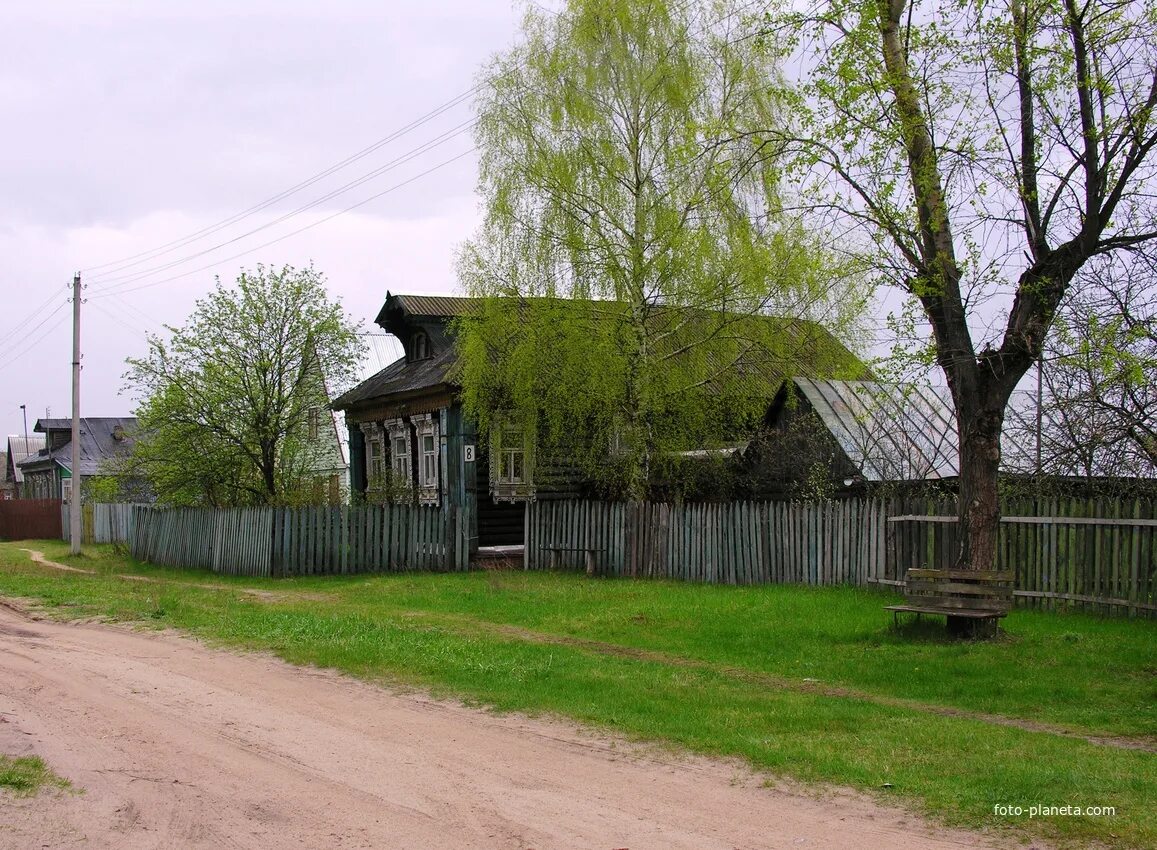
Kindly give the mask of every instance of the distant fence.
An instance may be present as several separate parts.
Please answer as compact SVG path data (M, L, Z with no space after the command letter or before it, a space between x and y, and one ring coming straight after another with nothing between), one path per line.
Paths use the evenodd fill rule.
M468 534L461 511L402 505L384 506L214 509L137 507L132 514L130 552L134 557L165 566L206 568L224 574L255 576L321 575L410 570L443 571L465 570L468 566Z
M591 568L603 575L662 578L732 584L778 583L876 585L901 585L907 568L950 564L954 559L960 532L951 505L872 499L849 499L818 503L762 502L711 504L675 504L547 501L530 504L527 512L525 565L530 569ZM1157 525L1151 501L1086 502L1075 500L1009 501L1000 525L997 568L1016 575L1014 595L1019 605L1052 608L1059 604L1089 606L1115 613L1157 615Z
M82 503L82 542L87 544L98 543L127 543L129 539L134 505L129 503ZM70 506L63 502L60 507L61 538L66 542L71 541Z
M61 501L56 499L14 499L12 500L0 500L0 540L41 539L61 538Z

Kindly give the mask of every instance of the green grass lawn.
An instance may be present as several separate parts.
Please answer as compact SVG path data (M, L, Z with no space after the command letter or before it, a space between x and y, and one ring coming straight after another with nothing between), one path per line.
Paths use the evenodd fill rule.
M582 576L529 573L416 574L277 580L236 579L135 565L98 546L80 561L69 561L62 544L36 543L49 557L99 571L97 577L64 573L33 565L14 544L0 544L0 594L35 599L61 617L98 616L175 627L224 645L271 650L290 661L332 667L371 679L415 685L499 709L557 714L635 738L670 743L708 754L738 756L770 774L809 782L847 784L954 824L1069 841L1127 847L1157 847L1157 755L1084 741L1086 735L1157 743L1157 623L1018 611L1005 621L1006 635L993 642L961 643L944 640L942 625L895 632L883 607L889 597L848 588L730 587L588 579ZM1116 806L1112 817L1001 817L994 805ZM117 580L111 572L132 572L170 581L160 584ZM989 723L988 714L1042 727L1045 731ZM277 592L275 598L246 595L246 587ZM190 582L224 587L224 591L190 587Z
M39 757L11 757L0 753L0 788L19 796L32 796L45 787L67 789L72 786L69 782L55 775Z

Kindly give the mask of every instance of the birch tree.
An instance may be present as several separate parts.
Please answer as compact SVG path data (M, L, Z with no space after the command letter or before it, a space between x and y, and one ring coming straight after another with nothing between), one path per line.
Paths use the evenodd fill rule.
M466 407L484 430L504 420L537 437L540 457L553 444L566 443L566 459L602 476L618 494L641 499L657 465L676 450L723 444L758 421L782 377L806 356L810 369L834 371L840 352L806 317L841 327L861 306L863 297L847 294L855 270L830 260L815 235L783 215L777 192L782 174L764 129L786 121L774 64L742 27L751 22L730 4L657 0L570 0L557 16L532 9L525 15L523 44L495 59L484 72L477 133L485 223L460 253L460 280L469 294L485 299L483 310L459 323L460 370Z

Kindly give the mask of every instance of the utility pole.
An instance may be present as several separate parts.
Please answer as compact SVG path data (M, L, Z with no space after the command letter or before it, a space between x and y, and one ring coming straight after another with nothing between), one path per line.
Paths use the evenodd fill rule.
M81 274L76 272L73 282L73 323L72 398L71 455L70 544L71 555L79 555L81 550L82 525L81 516L80 433L80 389L81 367L80 335L81 297Z

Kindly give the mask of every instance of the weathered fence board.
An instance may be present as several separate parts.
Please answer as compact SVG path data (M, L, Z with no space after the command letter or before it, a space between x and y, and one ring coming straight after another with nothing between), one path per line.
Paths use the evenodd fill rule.
M468 533L459 511L400 505L381 506L213 509L136 507L132 512L128 539L133 557L167 566L203 568L230 575L259 576L325 575L406 570L445 571L469 568Z
M959 537L952 502L900 502L877 499L848 499L821 503L783 502L708 504L611 503L587 501L545 501L531 504L526 514L526 569L584 569L591 559L598 574L733 584L781 583L901 586L909 568L942 568L955 563ZM1082 502L1077 500L1009 500L1000 528L996 569L1015 574L1015 598L1021 606L1054 608L1059 604L1093 605L1110 613L1157 614L1157 521L1151 501Z
M997 541L997 568L1015 574L1014 595L1021 606L1052 609L1061 603L1092 604L1111 613L1157 613L1157 523L1152 502L1139 500L1016 499L1001 506L1010 515L1002 516ZM953 561L960 542L960 530L950 504L930 506L928 514L905 512L889 517L893 550L887 566L889 579L900 579L906 569L943 565Z

